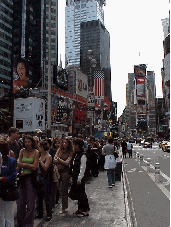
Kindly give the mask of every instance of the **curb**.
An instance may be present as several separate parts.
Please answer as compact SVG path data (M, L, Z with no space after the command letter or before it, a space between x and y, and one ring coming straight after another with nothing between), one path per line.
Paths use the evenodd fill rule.
M125 211L125 217L127 222L127 226L130 227L137 227L137 223L135 215L135 213L132 200L131 195L130 185L128 179L127 175L125 171L125 167L124 160L122 159L123 175L123 187L124 195Z

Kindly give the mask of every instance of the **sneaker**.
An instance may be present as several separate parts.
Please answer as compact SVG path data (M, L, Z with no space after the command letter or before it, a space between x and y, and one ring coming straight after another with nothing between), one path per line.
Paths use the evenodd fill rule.
M46 221L49 221L53 218L51 216L47 216L46 219Z
M43 218L43 215L41 214L38 215L37 216L36 214L35 219L39 219Z
M108 187L111 188L113 187L109 185Z
M112 186L115 186L115 184L112 184Z

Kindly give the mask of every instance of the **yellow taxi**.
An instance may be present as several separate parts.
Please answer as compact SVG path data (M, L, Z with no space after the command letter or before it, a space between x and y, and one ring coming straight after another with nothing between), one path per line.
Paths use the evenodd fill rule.
M165 152L168 151L166 152L170 152L170 142L167 142L166 144L162 146L162 150Z

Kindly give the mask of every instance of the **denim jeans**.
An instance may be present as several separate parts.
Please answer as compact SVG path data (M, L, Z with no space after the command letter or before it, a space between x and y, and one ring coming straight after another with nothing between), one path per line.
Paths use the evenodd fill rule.
M51 183L49 178L45 179L47 178L42 177L41 179L43 184L42 188L39 188L37 194L37 204L38 202L37 207L38 215L43 215L43 199L44 199L46 206L47 217L48 216L52 216L51 207L51 186L50 182Z
M111 184L115 184L115 169L107 169L108 185L111 186L113 185Z

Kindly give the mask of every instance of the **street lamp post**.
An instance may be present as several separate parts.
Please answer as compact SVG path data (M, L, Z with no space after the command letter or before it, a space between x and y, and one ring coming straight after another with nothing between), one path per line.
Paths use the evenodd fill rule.
M48 35L49 33L48 42L48 117L47 121L48 121L47 133L48 137L51 137L51 1L53 0L49 0L49 31Z
M93 86L92 69L93 66L93 68L96 67L97 62L93 57L93 52L90 48L87 52L88 57L90 61L90 70L88 83L89 87L89 92L88 90L89 95L90 95L94 96L93 89L92 90ZM93 117L90 117L90 135L92 135L92 125L94 117L94 109L93 111Z

